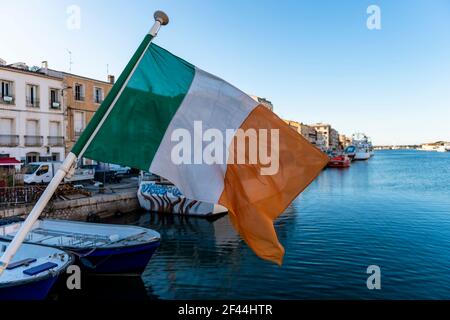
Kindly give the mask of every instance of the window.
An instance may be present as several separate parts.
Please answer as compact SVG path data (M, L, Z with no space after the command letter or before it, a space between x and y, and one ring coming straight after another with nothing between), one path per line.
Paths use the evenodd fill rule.
M39 133L39 124L38 120L27 120L26 125L26 132L28 136L37 136Z
M50 89L50 108L53 109L60 109L61 106L60 101L60 90L56 89Z
M76 137L80 136L85 126L84 114L83 112L75 111L74 114L74 131L75 137Z
M0 118L0 135L9 135L13 134L13 119L9 118Z
M42 146L42 136L39 136L39 121L37 120L27 120L26 125L26 135L24 136L25 142L25 146L32 147L38 147Z
M55 137L61 136L60 129L60 122L56 121L50 121L49 124L49 135Z
M94 102L99 104L103 102L103 92L102 88L96 87L94 89Z
M40 176L44 174L48 173L49 169L49 166L47 165L43 165L36 173L37 176Z
M58 153L52 153L51 158L52 161L60 161L60 154Z
M49 128L48 145L51 146L64 146L64 138L61 134L61 126L60 122L56 121L50 121L49 124Z
M80 101L84 101L84 86L81 84L75 84L75 100Z
M39 158L39 154L34 152L31 152L26 154L26 163L37 162ZM34 169L31 169L30 167L29 173L33 173L38 168L34 167Z
M15 134L15 119L13 118L0 118L0 146L9 147L14 147L18 146L19 142L19 136Z
M27 106L30 107L38 108L39 106L39 87L35 85L27 85L26 90L26 98Z
M0 80L1 85L0 90L0 103L10 104L14 103L13 88L13 82L5 80Z

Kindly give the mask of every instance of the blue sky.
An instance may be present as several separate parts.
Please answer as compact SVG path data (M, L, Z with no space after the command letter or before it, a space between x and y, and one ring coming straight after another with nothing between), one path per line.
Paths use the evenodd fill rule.
M274 103L275 111L282 117L307 123L330 122L339 132L347 134L362 131L371 136L375 144L402 144L419 143L443 139L450 140L450 0L402 0L390 1L372 0L310 1L234 0L168 0L126 1L44 0L38 1L0 0L0 27L7 36L1 38L0 57L9 63L23 61L31 65L39 65L42 60L48 60L51 68L67 71L69 66L68 48L73 52L72 72L106 80L107 64L111 73L118 75L153 23L153 13L157 8L166 11L171 19L170 24L162 29L156 43L203 69L221 77L247 92L268 98ZM381 30L370 30L366 28L367 8L372 3L381 8ZM68 16L66 10L72 4L81 8L81 29L71 30L66 27Z

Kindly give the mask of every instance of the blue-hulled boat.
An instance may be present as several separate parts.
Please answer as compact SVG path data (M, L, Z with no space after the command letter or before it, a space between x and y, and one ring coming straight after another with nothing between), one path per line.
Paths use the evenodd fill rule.
M90 273L101 274L121 274L140 275L144 270L152 256L160 244L160 234L153 230L135 226L103 224L58 220L43 219L37 221L27 236L25 242L53 247L73 253L82 269ZM16 222L0 227L0 238L11 240L21 226L22 222Z
M23 244L15 255L12 261L0 276L0 300L44 300L62 272L70 265L74 262L74 257L70 254L58 249L54 248L29 244ZM0 245L3 252L9 243L8 241L0 240Z

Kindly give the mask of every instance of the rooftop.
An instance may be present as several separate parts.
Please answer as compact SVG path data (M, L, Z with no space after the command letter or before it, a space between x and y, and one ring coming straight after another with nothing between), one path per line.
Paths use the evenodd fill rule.
M331 128L331 125L327 123L317 123L309 125L313 127L317 127L330 126Z
M98 82L106 84L111 84L110 82L87 77L71 73L56 70L48 68L44 68L32 67L37 69L33 70L24 63L20 63L8 64L8 66L4 60L2 60L5 64L0 63L0 69L8 70L9 71L23 73L32 75L42 77L61 80L65 76L70 76L91 81Z
M10 65L0 65L0 69L6 70L8 71L21 73L28 74L41 77L60 80L60 78L54 76L48 75L45 74L39 71L26 70L24 69L14 67Z

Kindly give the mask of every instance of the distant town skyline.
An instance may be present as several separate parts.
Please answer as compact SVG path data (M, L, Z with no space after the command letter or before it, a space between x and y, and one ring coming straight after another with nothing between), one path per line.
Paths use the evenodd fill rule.
M106 81L108 73L118 76L153 22L153 11L160 9L166 11L171 19L170 24L161 31L155 43L207 71L224 79L248 93L267 98L273 103L275 112L282 118L310 124L321 122L329 123L342 134L350 135L355 132L364 132L371 137L375 145L397 145L418 144L450 139L448 124L450 117L450 2L443 0L430 2L417 0L403 1L266 1L262 4L255 1L186 1L164 0L124 2L120 1L69 1L45 0L37 2L1 0L0 27L8 32L8 40L3 42L0 58L10 63L22 61L32 66L47 60L50 68L73 73ZM381 29L371 30L367 27L368 7L375 4L380 10Z

